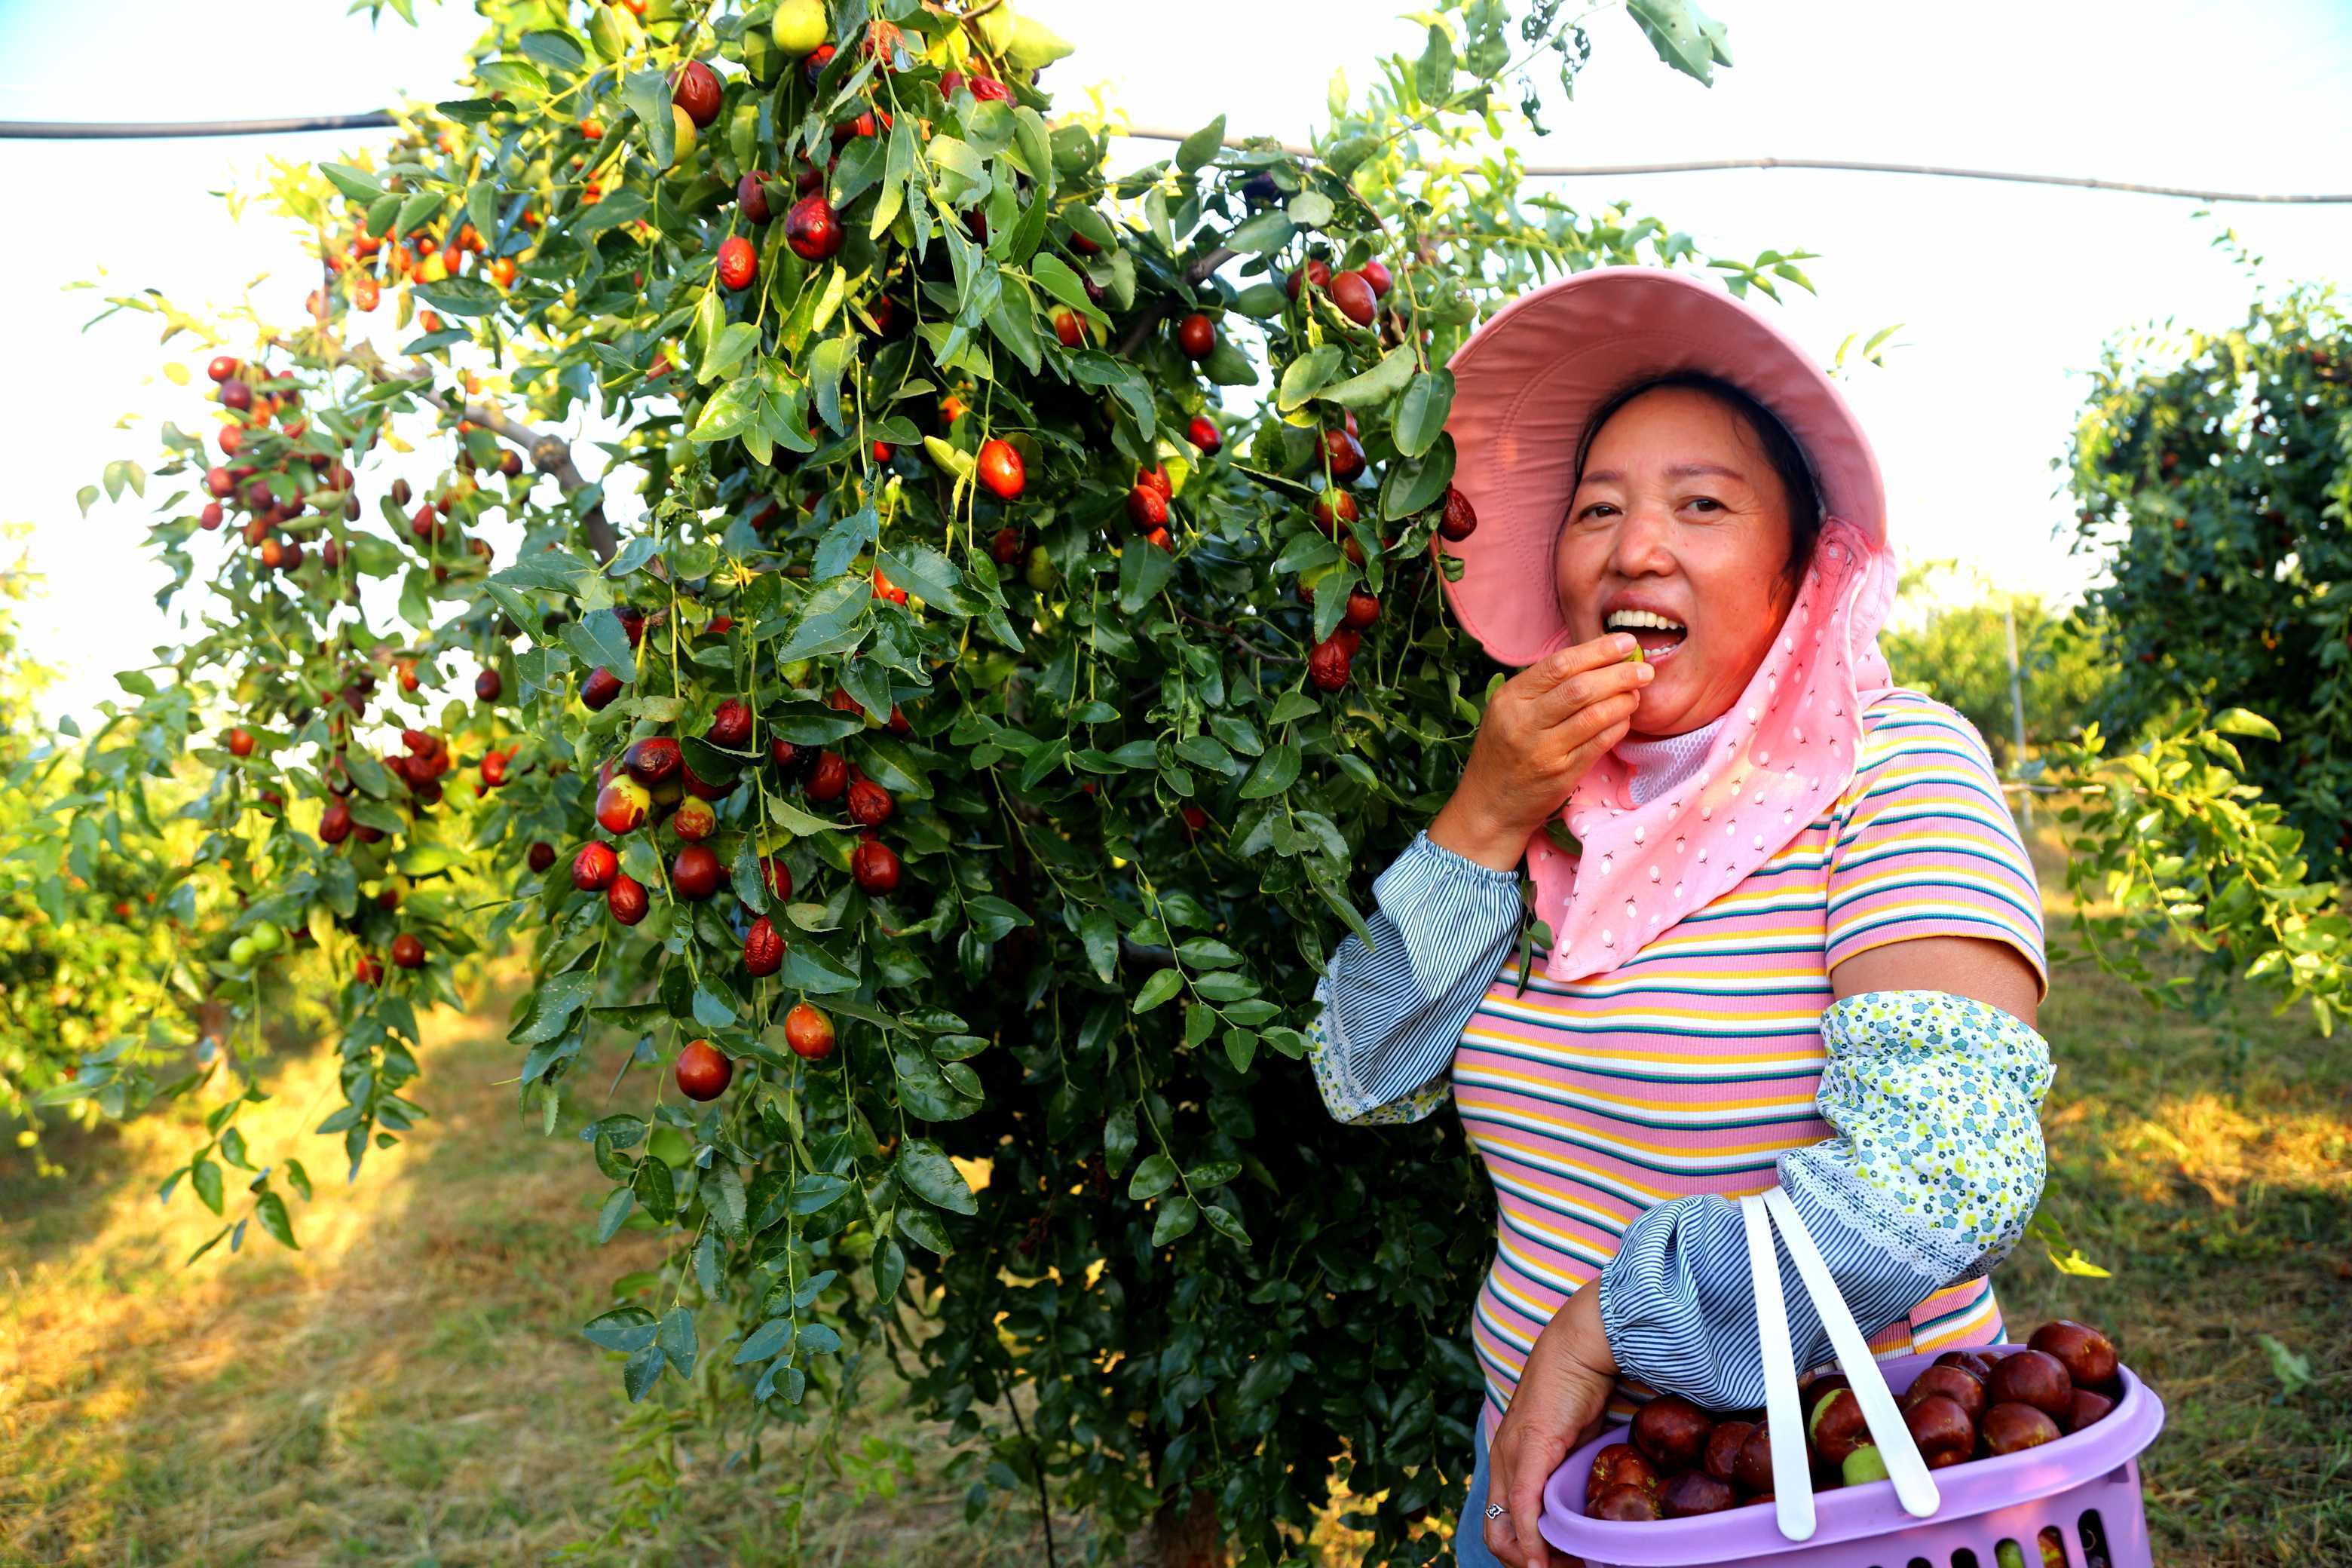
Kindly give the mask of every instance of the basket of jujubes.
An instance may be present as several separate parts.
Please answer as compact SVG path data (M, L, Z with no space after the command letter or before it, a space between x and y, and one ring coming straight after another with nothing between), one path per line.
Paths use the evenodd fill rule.
M1885 1461L1848 1379L1835 1371L1800 1380L1798 1406L1806 1420L1804 1451L1817 1498L1813 1534L1790 1541L1775 1523L1771 1435L1760 1411L1713 1414L1675 1394L1654 1397L1632 1422L1573 1453L1546 1486L1543 1533L1592 1567L1767 1563L1783 1568L2150 1568L2136 1459L2162 1425L2161 1402L2120 1363L2112 1342L2097 1329L2064 1319L2042 1325L2023 1346L2002 1344L1878 1362L1939 1500L1933 1517L1920 1520L1898 1506Z

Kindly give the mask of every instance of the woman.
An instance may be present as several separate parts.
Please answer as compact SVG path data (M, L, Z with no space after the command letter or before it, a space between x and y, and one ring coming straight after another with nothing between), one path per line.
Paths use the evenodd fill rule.
M1463 624L1512 675L1493 696L1454 796L1374 885L1373 946L1349 937L1322 979L1312 1056L1331 1112L1347 1122L1417 1120L1451 1093L1497 1191L1499 1233L1471 1329L1487 1382L1457 1561L1538 1568L1564 1561L1537 1533L1542 1484L1573 1447L1654 1392L1675 1392L1717 1410L1761 1405L1763 1380L1738 1194L1785 1186L1879 1355L1996 1342L2003 1327L1985 1275L2021 1236L2044 1176L2037 1110L2052 1069L2033 1017L2047 984L2037 883L1979 736L1945 704L1894 686L1875 644L1895 577L1875 458L1841 396L1790 342L1714 287L1653 268L1608 268L1550 284L1501 311L1454 357L1457 481L1480 518L1447 595ZM1827 1338L1784 1252L1783 1284L1801 1365L1828 1361ZM1549 942L1524 970L1515 959L1524 859Z

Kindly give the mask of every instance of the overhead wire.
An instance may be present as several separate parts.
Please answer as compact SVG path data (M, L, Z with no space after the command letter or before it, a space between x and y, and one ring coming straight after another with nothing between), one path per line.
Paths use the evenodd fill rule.
M2149 184L2101 178L1929 164L1769 156L1749 158L1599 164L1522 164L1519 174L1529 178L1617 177L1685 173L1782 169L1962 179L2084 189L2210 202L2275 205L2352 205L2352 193L2263 193ZM200 138L390 128L397 122L388 110L362 113L211 121L0 121L0 140L111 140ZM1315 150L1306 144L1229 136L1223 144L1231 148L1271 147L1301 158L1315 158ZM1128 139L1181 142L1189 133L1163 127L1112 127L1112 133Z

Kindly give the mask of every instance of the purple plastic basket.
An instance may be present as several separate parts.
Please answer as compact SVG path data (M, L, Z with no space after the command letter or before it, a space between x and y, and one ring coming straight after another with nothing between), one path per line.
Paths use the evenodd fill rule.
M2042 1568L2038 1538L2042 1528L2055 1526L2070 1568L2152 1568L2137 1460L2163 1426L2164 1408L2156 1394L2126 1368L2119 1372L2124 1392L2110 1414L2086 1429L2022 1453L1978 1460L1932 1472L1942 1503L1935 1516L1917 1520L1903 1510L1888 1480L1819 1492L1816 1533L1805 1542L1785 1540L1769 1505L1753 1505L1692 1519L1627 1522L1591 1520L1582 1511L1588 1472L1601 1448L1627 1439L1625 1428L1613 1429L1571 1454L1546 1484L1539 1529L1550 1544L1600 1568L1966 1568L1971 1553L1977 1568L1997 1568L2000 1543L2015 1542L2026 1568ZM1890 1387L1899 1394L1935 1357L1921 1353L1878 1363Z

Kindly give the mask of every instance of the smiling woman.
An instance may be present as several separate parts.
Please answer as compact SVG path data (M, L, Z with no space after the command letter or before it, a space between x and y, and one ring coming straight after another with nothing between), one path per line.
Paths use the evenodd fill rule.
M1597 407L1579 441L1574 484L1554 557L1556 588L1571 632L1580 642L1613 630L1631 632L1659 675L1644 693L1629 729L1639 736L1680 734L1730 707L1787 614L1821 531L1819 489L1801 451L1771 413L1733 384L1705 373L1686 371L1643 379L1619 391Z
M1723 1411L1759 1405L1764 1380L1738 1195L1785 1186L1880 1355L1987 1342L2001 1332L1986 1273L2020 1237L2042 1185L2037 1108L2051 1077L2047 1047L2031 1025L2046 980L2037 888L1980 738L1949 708L1894 685L1874 642L1893 590L1883 495L1866 439L1833 387L1780 334L1718 291L1669 273L1601 268L1535 291L1492 320L1454 359L1459 473L1483 519L1448 595L1492 657L1525 667L1494 695L1454 797L1373 886L1380 913L1329 963L1312 1050L1328 1108L1343 1122L1415 1121L1451 1095L1496 1186L1498 1228L1471 1330L1489 1391L1457 1560L1539 1566L1558 1560L1536 1531L1539 1489L1559 1461L1608 1415L1664 1392ZM1522 914L1516 871L1524 858L1535 884L1537 962L1507 963ZM1827 1358L1826 1338L1808 1306L1792 1336L1802 1365Z

